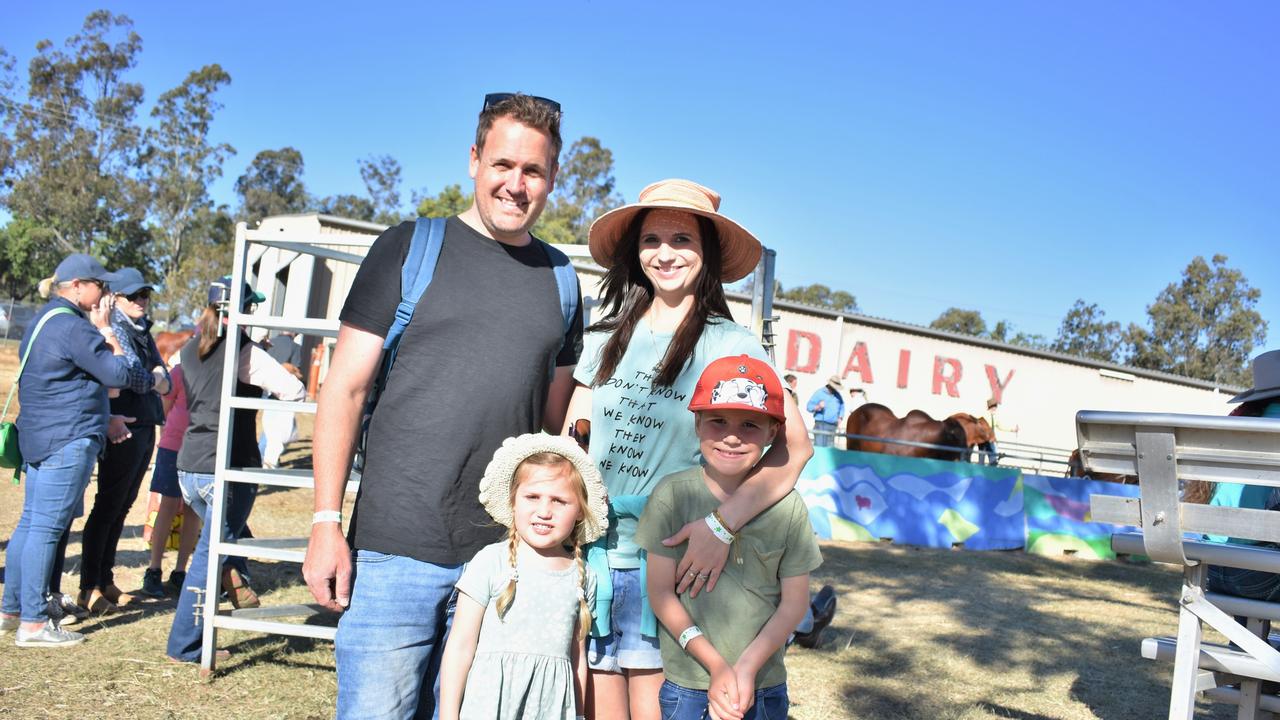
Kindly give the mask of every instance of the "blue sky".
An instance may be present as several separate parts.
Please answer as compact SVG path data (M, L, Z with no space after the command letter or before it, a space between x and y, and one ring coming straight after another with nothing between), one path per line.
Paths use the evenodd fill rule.
M239 150L214 190L218 200L233 203L231 184L258 151L292 144L305 155L307 188L316 195L363 191L355 160L371 154L393 154L404 166L404 191L466 182L466 154L483 94L517 89L554 98L565 106L565 141L592 134L614 151L619 190L629 202L649 181L686 176L719 190L725 211L778 251L778 277L785 286L819 282L854 293L864 313L923 325L953 304L1049 337L1076 298L1098 303L1112 320L1145 322L1145 306L1198 255L1224 254L1264 294L1258 308L1272 324L1266 348L1280 348L1280 98L1275 89L1280 57L1273 49L1280 6L1265 1L1204 4L1184 2L627 3L576 0L562 3L114 2L108 9L131 16L145 44L134 78L147 88L148 103L200 65L217 61L232 75L213 134ZM61 44L100 3L0 1L0 41L24 67L41 37Z

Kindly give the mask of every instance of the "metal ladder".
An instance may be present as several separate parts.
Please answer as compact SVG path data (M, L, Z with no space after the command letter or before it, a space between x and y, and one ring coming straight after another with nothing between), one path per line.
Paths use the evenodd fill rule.
M305 335L336 338L339 325L338 319L275 316L243 313L243 287L249 271L249 249L254 246L312 256L318 260L331 260L359 265L365 257L332 246L362 247L367 250L377 235L311 233L305 237L282 238L281 233L247 229L245 222L236 225L230 306L226 331L229 344L225 352L213 499L207 521L214 524L210 541L208 570L201 610L204 618L200 675L207 678L215 669L217 630L226 629L333 640L337 627L283 621L279 618L314 615L323 609L319 604L293 604L218 612L222 560L229 556L241 556L302 564L308 538L256 538L243 542L224 542L220 530L225 516L228 483L248 483L289 488L314 488L313 476L310 470L236 468L229 466L234 409L276 410L315 414L316 403L235 396L242 328L254 327L272 330L290 330ZM352 471L345 492L358 492L360 476Z

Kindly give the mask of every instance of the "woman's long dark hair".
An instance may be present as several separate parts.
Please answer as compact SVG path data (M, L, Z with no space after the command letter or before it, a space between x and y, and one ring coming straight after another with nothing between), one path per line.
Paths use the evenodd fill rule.
M605 313L603 318L591 325L590 330L612 333L603 347L592 385L597 387L612 376L628 347L637 326L653 301L654 288L642 270L638 254L640 231L649 209L639 211L615 247L611 267L606 273L602 285L601 305ZM712 220L695 214L702 240L702 267L694 288L694 306L678 327L665 355L659 365L653 386L671 386L689 363L695 348L709 320L716 318L732 320L722 286L722 256L718 233Z

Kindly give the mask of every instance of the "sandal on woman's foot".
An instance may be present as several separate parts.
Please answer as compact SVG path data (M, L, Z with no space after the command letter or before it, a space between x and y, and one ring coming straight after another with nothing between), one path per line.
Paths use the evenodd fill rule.
M100 615L108 615L117 614L119 610L118 606L111 602L98 588L91 591L81 591L77 604L87 609L91 614Z
M118 606L128 605L134 600L134 596L121 590L113 584L109 584L101 589L102 595L112 603Z
M255 608L260 607L260 600L258 596L244 579L242 575L234 568L224 568L222 575L222 586L234 608Z

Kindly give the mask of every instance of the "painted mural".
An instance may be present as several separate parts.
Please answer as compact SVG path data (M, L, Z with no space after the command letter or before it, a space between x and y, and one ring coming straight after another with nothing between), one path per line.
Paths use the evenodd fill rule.
M1111 548L1110 537L1112 533L1131 531L1135 528L1092 522L1089 510L1090 495L1099 494L1138 497L1139 489L1138 485L1127 485L1075 478L1061 478L1032 475L1023 475L1023 485L1027 540L1026 552L1044 555L1073 554L1079 556L1100 559L1114 559L1116 555Z
M895 543L944 548L959 546L976 550L1018 549L1024 547L1025 529L1022 486L1018 469L820 448L815 448L815 455L806 466L796 487L809 506L812 524L820 537L841 540L890 540Z

